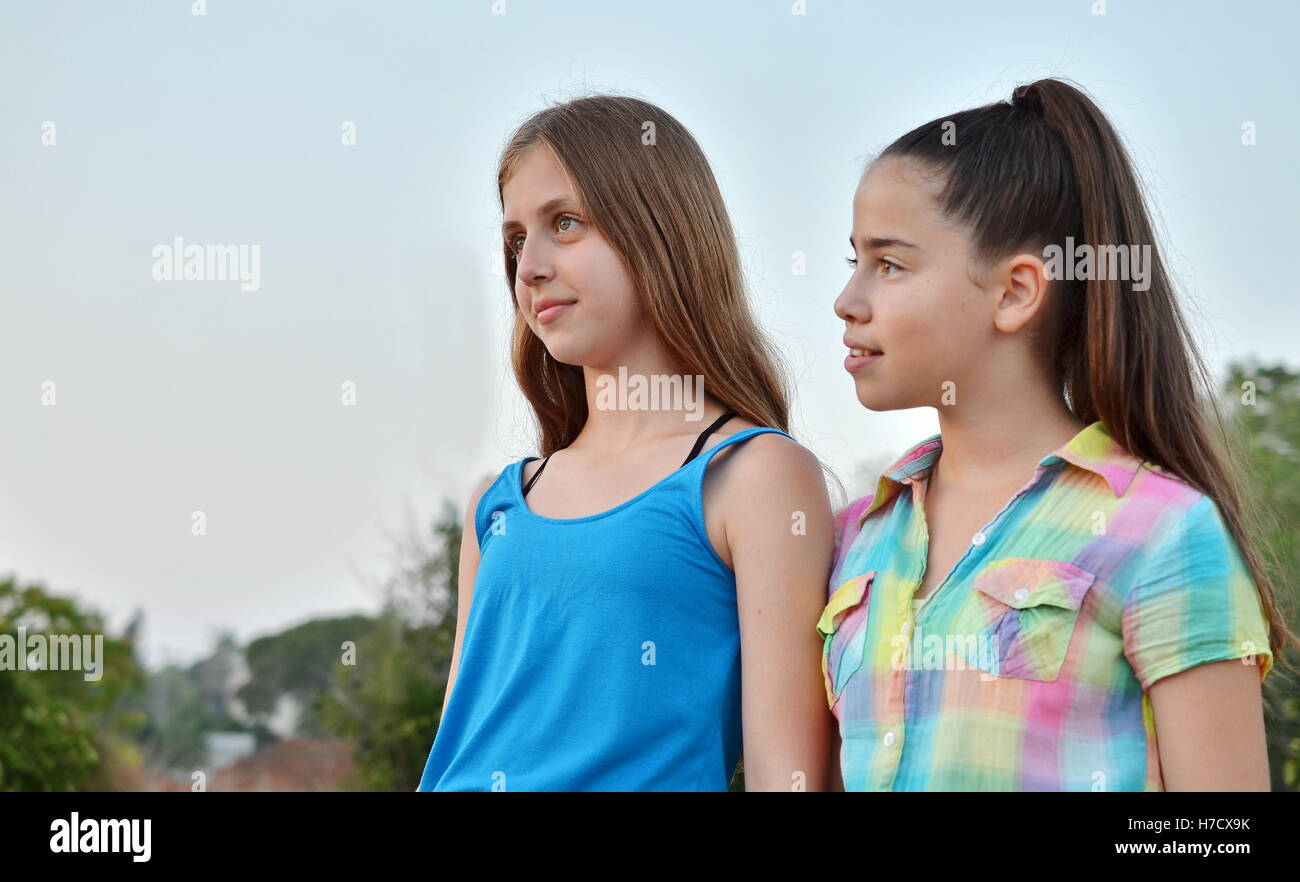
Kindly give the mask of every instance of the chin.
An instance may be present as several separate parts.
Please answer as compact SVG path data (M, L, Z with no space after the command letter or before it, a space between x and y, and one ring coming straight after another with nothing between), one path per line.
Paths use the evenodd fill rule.
M882 412L906 409L915 406L899 400L896 396L885 393L866 384L858 383L856 387L857 398L864 408L874 411Z
M558 362L577 367L596 363L596 356L595 347L588 345L583 341L575 340L564 334L559 334L557 339L543 340L549 354Z

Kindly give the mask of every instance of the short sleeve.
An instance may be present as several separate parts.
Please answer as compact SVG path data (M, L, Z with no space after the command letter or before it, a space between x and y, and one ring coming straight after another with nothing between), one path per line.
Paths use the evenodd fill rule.
M835 540L832 571L828 584L828 596L839 584L839 576L845 557L862 529L858 526L858 520L874 498L873 494L861 498L851 503L833 515Z
M1238 658L1257 665L1262 680L1273 665L1268 626L1257 588L1235 542L1211 497L1202 496L1146 555L1139 567L1123 607L1123 649L1144 692L1162 678L1202 664Z

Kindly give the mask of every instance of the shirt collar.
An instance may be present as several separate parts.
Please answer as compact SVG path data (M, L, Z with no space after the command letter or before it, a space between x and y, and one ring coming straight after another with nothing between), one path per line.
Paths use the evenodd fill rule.
M1140 460L1129 453L1110 435L1101 421L1096 421L1082 430L1064 445L1041 459L1038 464L1039 469L1064 461L1097 474L1107 481L1116 497L1123 496L1142 464ZM885 504L897 494L904 484L923 476L928 472L941 452L942 446L941 435L934 435L910 449L880 476L872 502L858 519L859 529L870 514Z

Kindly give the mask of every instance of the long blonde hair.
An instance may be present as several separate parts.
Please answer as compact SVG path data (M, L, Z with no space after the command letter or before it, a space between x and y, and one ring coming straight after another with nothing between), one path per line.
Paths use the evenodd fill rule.
M703 376L707 393L752 423L788 431L788 390L778 354L758 326L748 304L735 236L718 187L701 147L679 121L653 104L627 96L603 95L574 99L537 112L516 129L499 159L498 194L504 208L502 190L525 153L537 144L549 149L576 188L586 219L624 260L650 324L680 371L687 376ZM515 376L536 417L542 457L573 442L588 417L582 369L556 361L526 323L516 304L511 354ZM502 247L510 299L515 304L516 256L503 241Z

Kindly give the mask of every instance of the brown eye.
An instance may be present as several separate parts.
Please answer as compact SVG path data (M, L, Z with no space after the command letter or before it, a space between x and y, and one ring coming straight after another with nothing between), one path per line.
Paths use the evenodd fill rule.
M563 225L566 221L571 221L575 224L579 224L582 222L575 217L568 215L562 215L559 220L557 226L560 232L571 232L573 228L564 228Z

